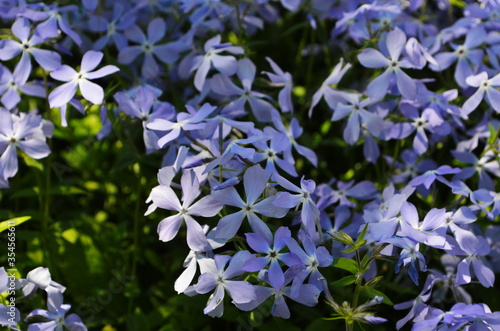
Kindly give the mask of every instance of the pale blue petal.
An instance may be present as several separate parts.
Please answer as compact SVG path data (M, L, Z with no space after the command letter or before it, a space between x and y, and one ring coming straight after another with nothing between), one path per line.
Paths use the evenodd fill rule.
M42 140L36 139L27 139L29 140L24 140L18 141L18 145L21 150L31 157L35 159L40 159L45 157L49 155L50 154L50 150L46 142Z
M119 68L113 65L107 65L93 72L88 73L84 76L89 79L94 79L103 77L114 73L120 70Z
M18 169L18 163L16 149L13 144L9 144L4 152L0 158L0 171L4 171L0 175L7 179L13 177L17 173Z
M238 211L238 212L224 216L219 221L214 235L216 239L220 239L224 241L228 241L230 239L234 237L240 228L244 218L245 218L245 214L243 210Z
M412 78L410 77L404 72L400 69L398 69L395 71L397 86L399 91L405 98L413 100L416 97L417 89L416 85Z
M191 216L187 215L184 217L187 228L187 241L189 248L195 251L204 251L209 248L209 244L204 232L200 224L194 220Z
M89 72L96 68L97 66L102 60L104 54L101 52L91 50L86 52L83 56L81 64L81 71L84 72Z
M491 269L487 267L483 264L476 258L472 258L472 266L475 274L477 278L483 286L487 288L489 287L493 287L494 285L495 279L495 275Z
M102 103L104 98L104 92L103 88L96 84L85 79L80 79L79 81L79 85L82 96L87 100L93 103L98 105Z
M274 259L275 260L272 260L270 265L268 275L269 279L269 283L271 284L276 291L279 291L284 284L285 283L285 279L283 271L280 266L278 260Z
M163 38L167 29L165 23L162 19L157 17L157 18L153 19L148 25L147 32L148 42L151 44L155 44Z
M462 116L466 116L476 109L479 105L484 97L485 91L484 89L479 88L470 98L466 100L462 107Z
M171 64L175 62L179 58L179 54L178 47L176 47L175 43L167 43L167 44L155 46L153 50L154 55L158 57L158 59L164 63L169 64Z
M57 52L41 49L35 48L31 50L31 53L39 65L44 69L48 71L52 71L58 69L61 65L61 56Z
M168 217L164 219L159 223L157 231L159 236L159 240L164 241L162 242L167 242L173 239L177 234L179 230L183 220L181 214L176 214L178 215L173 215Z
M217 285L217 281L216 277L217 275L210 273L203 273L203 274L199 276L197 284L193 285L197 293L201 294L205 294L209 292L214 289Z
M223 205L216 200L211 196L205 196L199 200L190 207L189 207L188 211L190 215L208 217L212 217L216 215L222 209Z
M141 47L139 46L131 46L125 48L121 50L120 51L118 55L118 62L122 64L129 64L139 56L143 51Z
M71 81L56 88L50 93L48 98L49 100L49 104L51 108L55 108L60 107L67 104L75 94L79 84L75 81Z
M0 42L0 60L5 61L12 59L20 53L21 53L22 47L21 49L21 44L15 41L8 39L2 39Z
M260 167L260 165L256 165L246 170L243 178L246 197L247 202L250 206L254 204L260 196L264 190L267 184L269 177L265 170Z
M229 293L235 304L241 304L248 303L251 301L256 299L256 296L253 285L246 281L225 281L224 286Z
M61 81L65 81L67 82L73 80L78 74L74 69L67 65L63 65L56 70L51 72L50 75L51 78Z
M387 48L389 52L390 56L393 61L397 61L398 60L406 42L406 36L404 32L400 29L397 26L395 29L387 34L386 40Z
M500 112L500 91L499 91L494 88L491 87L486 90L486 96L492 107L496 112Z
M209 71L211 66L211 62L209 58L204 57L202 62L200 66L198 68L195 74L194 80L194 84L196 88L199 92L203 89L203 85L205 84L206 77Z
M376 99L381 99L387 94L390 81L390 80L393 75L393 72L390 68L370 82L367 88L367 92L370 97Z
M371 68L375 68L388 67L390 64L390 60L388 59L381 53L379 51L372 48L368 48L366 49L365 49L358 55L358 59L361 64L365 67Z
M237 63L236 59L232 56L223 56L215 54L211 56L211 61L214 67L225 76L229 76L235 73L237 69Z

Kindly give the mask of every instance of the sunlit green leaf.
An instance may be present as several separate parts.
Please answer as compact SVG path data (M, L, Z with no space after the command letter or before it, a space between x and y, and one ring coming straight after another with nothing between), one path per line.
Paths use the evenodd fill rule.
M19 217L0 222L0 232L2 232L8 229L8 228L16 226L25 222L32 218L30 217L32 216L25 216L23 217Z

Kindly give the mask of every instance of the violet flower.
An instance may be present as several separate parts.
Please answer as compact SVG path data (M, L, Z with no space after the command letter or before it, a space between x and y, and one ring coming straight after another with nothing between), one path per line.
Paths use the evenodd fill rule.
M223 302L225 290L229 293L232 299L233 303L238 304L248 303L256 298L253 287L249 282L240 280L232 279L244 273L243 266L252 256L248 251L240 251L232 257L224 255L215 255L214 259L204 261L206 271L199 276L198 283L193 286L197 293L203 294L207 293L215 288L214 292L211 296L203 313L213 317L221 317L223 313ZM228 262L230 264L225 268Z
M88 51L83 55L80 72L76 71L68 65L63 65L58 69L50 73L51 77L57 80L68 82L59 86L52 91L49 96L49 103L51 108L56 108L66 105L73 97L79 87L83 97L94 104L102 104L104 97L104 92L103 88L96 84L89 81L89 79L94 79L103 77L113 73L119 71L118 67L111 65L107 65L97 70L92 72L102 60L103 56L103 52Z
M223 206L211 196L206 196L195 202L194 201L201 193L199 188L200 184L194 172L191 170L185 172L181 178L182 196L182 204L179 200L176 194L170 186L162 185L153 188L150 197L154 204L160 208L179 212L175 214L164 219L159 223L158 228L159 240L166 242L172 240L177 234L183 221L187 224L187 243L191 250L198 251L204 251L210 246L201 226L192 216L198 216L211 217L217 214Z
M31 113L23 113L21 117L12 114L7 111L0 109L0 153L2 154L0 158L0 177L9 178L14 177L18 170L17 147L34 159L40 159L45 157L50 154L50 149L45 141L45 137L42 130L42 121L41 116Z
M406 44L406 34L397 27L386 35L386 45L391 59L388 59L379 51L372 48L366 48L358 55L358 59L363 66L370 68L387 68L382 74L370 82L367 88L368 95L372 98L377 99L383 98L386 94L392 77L396 76L396 84L400 94L409 99L415 99L417 90L416 83L400 68L411 68L414 66L408 60L404 59L400 60L400 56Z
M224 216L219 220L215 234L215 238L227 241L233 237L239 229L244 219L247 218L253 231L270 240L272 238L272 234L266 224L255 214L258 213L268 217L281 218L288 212L288 208L276 207L273 203L277 196L271 196L259 201L258 200L264 191L268 182L270 175L263 170L258 164L245 171L243 178L246 200L241 199L235 188L231 187L224 189L211 192L212 196L218 201L226 205L233 206L242 209L238 212Z

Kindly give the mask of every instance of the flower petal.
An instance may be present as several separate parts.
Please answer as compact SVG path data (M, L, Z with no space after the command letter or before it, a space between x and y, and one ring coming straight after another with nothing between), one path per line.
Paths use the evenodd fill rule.
M181 215L177 214L178 215L173 215L166 218L161 221L158 226L157 231L159 236L159 240L164 241L162 242L167 242L173 239L177 234L180 228L183 219Z
M375 68L388 67L390 64L390 60L385 57L382 53L375 49L371 48L366 48L368 49L364 49L358 56L358 59L361 64L365 67L371 68Z
M104 54L101 52L97 51L89 50L83 56L81 64L81 71L86 73L91 71L97 67L97 66L102 60Z
M102 103L104 98L104 93L103 88L96 84L85 79L80 79L79 82L80 90L82 94L82 95L86 100L90 101L94 104L98 105Z
M51 108L56 108L65 105L72 99L76 92L78 85L76 81L71 81L64 84L54 89L49 95L49 104Z
M89 79L94 79L103 77L114 73L120 70L119 68L113 65L107 65L93 72L88 73L84 76Z

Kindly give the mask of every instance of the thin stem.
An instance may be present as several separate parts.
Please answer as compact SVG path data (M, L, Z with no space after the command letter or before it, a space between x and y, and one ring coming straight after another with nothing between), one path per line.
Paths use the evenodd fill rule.
M137 173L138 178L137 185L137 197L135 206L134 219L134 227L133 231L134 235L133 242L133 247L134 251L132 259L131 274L132 279L135 279L139 254L138 255L139 249L138 250L139 242L139 225L141 217L140 208L142 204L141 193L142 189L141 174L141 168L139 163L137 163L138 168ZM130 296L129 299L128 310L129 315L132 310L133 296Z
M207 151L212 157L216 158L216 157L208 147L202 144L192 137L189 133L189 132L183 129L181 129L182 132L185 136L187 138L195 145Z
M219 123L218 132L219 130L218 134L219 152L222 157L224 150L223 128L223 124L222 119ZM219 166L219 183L222 183L223 181L223 167L221 163Z
M43 184L43 177L39 181L39 201L42 220L43 242L42 246L44 247L44 264L46 262L53 275L57 273L53 266L52 259L53 257L50 242L50 236L49 232L50 224L50 207L51 201L50 197L51 177L52 161L53 155L51 152L47 158L46 166L44 169L45 181ZM46 95L48 95L48 74L44 69L43 74L44 86ZM47 119L50 119L50 112L51 110L49 102L47 97L45 105L47 110L46 115ZM52 140L48 138L48 145L50 150L52 150Z
M363 276L363 272L359 272L357 275L356 284L352 305L352 308L354 311L357 307L358 302L360 293L361 291ZM358 270L362 271L361 265L361 261L358 248L357 250L356 248L356 261L358 265Z

